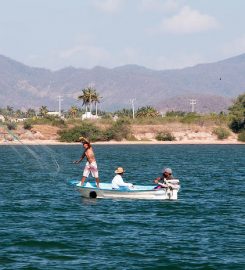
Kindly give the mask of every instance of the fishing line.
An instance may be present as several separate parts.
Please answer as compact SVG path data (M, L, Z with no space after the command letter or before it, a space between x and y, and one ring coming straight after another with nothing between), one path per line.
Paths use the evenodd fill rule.
M37 154L37 149L36 152L30 148L30 147L23 143L19 137L13 132L7 129L5 126L1 125L7 133L20 143L29 154L34 157L38 164L42 170L47 169L48 166L50 166L50 162L41 157L40 158L40 154ZM48 156L51 157L52 164L54 165L55 169L55 173L53 174L53 178L56 178L60 171L60 166L55 156L55 152L47 146L44 146L42 145L43 150L47 153L48 153ZM23 162L25 161L25 160L21 154L19 152L14 146L10 144L11 148L16 152Z
M56 153L49 147L45 145L42 145L43 149L47 152L45 153L48 153L51 158L53 164L56 168L56 170L53 176L54 179L59 173L60 171L60 166L55 156L56 156Z
M12 149L13 150L14 150L21 160L24 162L24 158L22 156L19 152L19 151L16 150L14 146L10 144L10 146ZM3 133L3 137L5 140L5 133L4 132L0 132L2 135ZM2 124L1 125L2 127Z
M24 146L25 150L34 157L38 164L43 170L44 168L44 167L42 163L41 162L40 158L36 153L36 152L31 149L31 148L26 145L19 139L17 135L14 134L14 133L7 129L8 134L9 134L23 146Z

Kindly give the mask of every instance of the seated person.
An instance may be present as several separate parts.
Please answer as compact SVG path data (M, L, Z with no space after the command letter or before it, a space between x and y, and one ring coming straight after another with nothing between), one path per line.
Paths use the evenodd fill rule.
M133 184L124 182L122 176L125 171L124 170L122 167L118 167L115 171L115 175L112 181L112 189L118 189L122 187L133 188Z
M155 179L154 182L154 183L159 184L153 189L166 188L168 187L166 180L169 180L174 179L172 175L172 169L170 168L164 168L162 172L162 176Z

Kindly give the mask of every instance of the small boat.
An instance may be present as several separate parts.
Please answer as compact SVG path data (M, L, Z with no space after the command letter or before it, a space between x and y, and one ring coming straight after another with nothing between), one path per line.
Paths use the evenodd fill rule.
M131 188L125 187L121 187L118 189L112 189L112 185L109 183L100 183L100 188L97 188L95 183L86 182L82 187L80 181L75 180L71 180L69 183L77 188L83 197L88 198L99 198L122 199L138 199L161 200L178 200L178 192L180 188L179 181L178 179L173 179L167 181L166 187L157 189L155 189L156 185L155 186L151 185L147 186L139 185L135 185Z

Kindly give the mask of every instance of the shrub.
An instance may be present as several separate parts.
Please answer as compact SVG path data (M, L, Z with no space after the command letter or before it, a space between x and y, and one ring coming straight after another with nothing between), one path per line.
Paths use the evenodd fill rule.
M160 117L162 116L157 116L155 117L139 117L132 120L132 123L139 125L156 125L165 123L165 120L167 119Z
M218 127L213 130L213 134L215 134L219 140L227 139L230 135L230 131L227 129L222 127Z
M14 122L8 122L7 125L8 130L15 130L17 126L18 125Z
M245 142L245 130L241 131L238 135L238 141Z
M112 119L112 115L109 113L104 113L101 117L101 119L107 119L111 120Z
M146 117L153 118L158 116L159 114L158 112L154 107L150 106L145 106L147 107L142 107L138 109L136 113L136 117L141 117L145 118Z
M45 117L39 118L29 119L28 122L33 125L33 124L48 125L56 126L62 128L66 127L67 126L65 121L62 119L58 117L47 115Z
M229 108L231 120L230 125L230 127L233 131L234 132L238 133L244 129L245 127L245 94L241 94L243 95L238 96L233 105Z
M102 131L97 128L94 124L84 122L81 126L77 126L67 130L63 130L59 131L60 141L71 142L77 142L79 141L79 137L82 136L88 138L91 142L96 141L101 141L106 139Z
M54 116L46 115L48 116L43 117L50 121L50 124L53 126L62 127L66 127L66 124L64 120L58 117Z
M24 121L23 125L24 129L29 130L33 127L30 121Z
M133 114L133 110L131 109L127 109L123 108L122 110L119 110L114 113L114 115L117 115L119 117L127 117L132 118Z
M155 140L162 141L172 141L176 140L175 136L169 132L165 131L163 132L161 132L157 133L157 134L155 138L157 139Z
M138 139L132 134L131 134L127 136L127 140L130 141L138 141Z
M200 122L201 116L195 113L189 113L184 116L183 117L180 121L181 122L187 124L197 123Z
M230 122L229 126L232 130L233 132L237 133L241 131L245 126L245 123L244 118L237 119L233 117L232 116L232 120Z
M130 137L131 135L130 121L123 119L119 119L119 120L112 124L113 125L104 132L106 140L112 140L121 141L122 139L126 139Z
M167 111L165 115L167 117L184 117L186 114L186 112L180 111Z

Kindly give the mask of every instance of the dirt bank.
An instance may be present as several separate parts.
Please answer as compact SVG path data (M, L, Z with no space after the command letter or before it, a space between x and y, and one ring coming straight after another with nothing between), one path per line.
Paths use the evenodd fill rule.
M231 134L228 139L222 140L218 140L216 135L213 132L214 126L201 126L192 124L172 123L162 125L132 125L132 133L136 140L130 141L124 140L120 142L115 141L105 142L98 142L95 144L165 144L241 144L237 140L237 135L231 132ZM59 138L58 134L59 128L49 125L34 125L31 130L26 130L19 126L17 129L11 132L8 132L2 128L0 130L0 144L19 143L18 141L19 139L22 143L31 144L65 144L59 142ZM166 131L171 133L176 139L175 141L168 141L160 142L155 139L157 133L160 132L166 132Z

